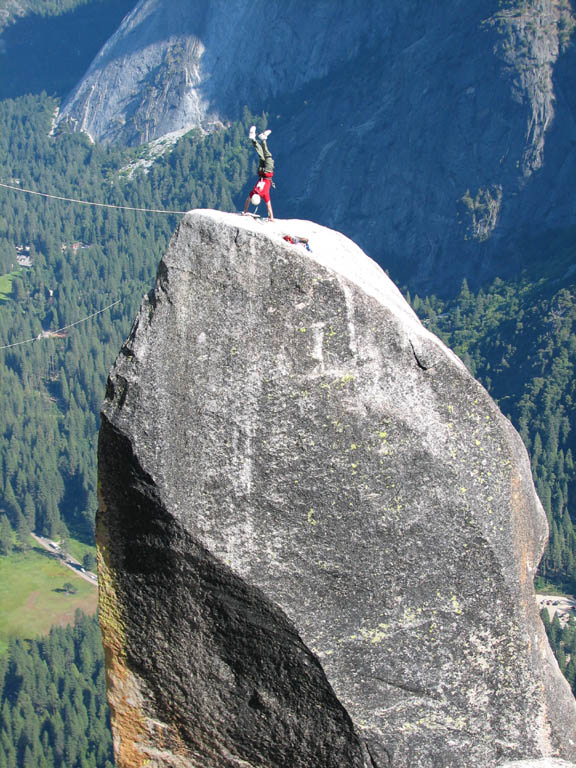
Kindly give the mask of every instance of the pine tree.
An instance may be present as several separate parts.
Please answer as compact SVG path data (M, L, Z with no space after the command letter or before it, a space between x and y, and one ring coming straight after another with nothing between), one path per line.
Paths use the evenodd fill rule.
M30 548L30 529L26 518L20 513L18 512L16 522L16 536L19 549L24 551Z
M13 546L13 534L12 529L6 515L2 515L0 518L0 554L7 556L12 552Z

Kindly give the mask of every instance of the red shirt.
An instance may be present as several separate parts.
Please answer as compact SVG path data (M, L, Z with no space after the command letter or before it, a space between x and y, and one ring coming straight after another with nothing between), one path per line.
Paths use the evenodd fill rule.
M250 193L250 197L254 194L258 194L263 200L266 203L270 202L270 193L271 183L272 183L270 178L260 178Z

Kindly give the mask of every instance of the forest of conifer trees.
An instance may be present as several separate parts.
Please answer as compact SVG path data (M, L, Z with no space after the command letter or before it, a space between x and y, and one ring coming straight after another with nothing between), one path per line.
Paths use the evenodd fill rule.
M27 642L19 638L13 639L6 655L0 659L0 768L113 768L113 756L105 690L104 663L99 630L95 619L78 614L73 627L54 628L47 637Z

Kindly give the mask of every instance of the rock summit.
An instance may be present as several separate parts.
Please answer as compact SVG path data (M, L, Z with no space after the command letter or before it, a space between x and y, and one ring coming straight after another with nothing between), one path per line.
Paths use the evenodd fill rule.
M544 513L534 490L527 453L516 431L456 356L424 328L385 273L352 242L340 234L306 221L265 222L213 211L194 211L184 217L161 263L155 288L144 300L132 330L110 374L99 442L100 506L97 525L100 568L101 613L118 768L166 768L490 768L520 760L576 758L576 712L573 697L549 649L531 584L548 534ZM310 248L284 240L285 235L308 239Z

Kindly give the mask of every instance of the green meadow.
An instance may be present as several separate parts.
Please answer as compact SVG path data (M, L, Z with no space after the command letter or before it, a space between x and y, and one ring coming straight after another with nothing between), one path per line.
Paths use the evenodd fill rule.
M0 301L4 301L8 299L12 291L12 283L14 279L19 275L20 270L14 272L5 274L0 276Z
M51 626L73 624L77 608L88 614L94 614L97 606L97 588L76 574L58 560L35 544L32 549L0 558L0 653L5 651L9 637L15 635L26 638L34 638L49 632ZM65 583L72 584L75 592L68 594L64 588Z

